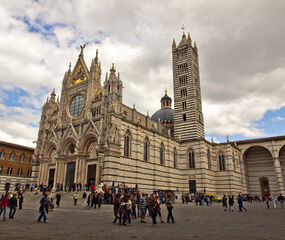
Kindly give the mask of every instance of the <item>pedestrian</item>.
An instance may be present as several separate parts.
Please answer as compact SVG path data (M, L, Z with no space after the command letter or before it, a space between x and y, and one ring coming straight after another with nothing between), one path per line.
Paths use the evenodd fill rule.
M48 195L46 191L45 193L41 200L40 199L40 204L41 204L39 209L40 215L38 219L38 222L42 222L41 221L42 216L44 220L44 224L45 223L49 222L47 220L48 206L49 204Z
M59 191L56 195L56 204L58 208L60 205L61 198L61 194Z
M170 193L168 193L166 201L167 211L168 209L167 223L170 223L170 218L172 222L174 225L175 221L172 213L173 208L173 204L172 197Z
M76 206L77 204L78 196L77 192L75 192L73 197L74 201L74 205Z
M82 196L82 206L86 205L87 194L85 190Z
M49 195L50 203L50 207L52 211L54 208L54 194L52 191Z
M154 198L152 194L150 197L150 209L152 221L153 225L152 223L152 227L157 227L157 221L156 223L157 213L157 202L155 198Z
M146 203L145 194L143 193L140 199L140 203L139 207L140 206L141 222L142 223L146 223L145 219L146 209Z
M284 208L284 198L281 193L278 198L278 200L280 203L281 204L281 208Z
M2 213L2 208L1 201L4 196L3 193L0 199L0 217Z
M269 203L270 199L270 196L267 195L265 198L266 203L267 205L267 209L270 209Z
M129 224L131 224L131 217L132 205L131 198L128 194L127 198L126 207L126 219L127 219Z
M212 194L209 198L209 206L212 206L213 198Z
M114 210L114 214L115 218L113 222L115 224L117 220L118 218L119 220L119 216L118 216L121 203L120 200L120 196L121 198L120 194L117 194L115 198L113 209Z
M229 201L228 199L229 203L229 211L233 211L232 212L234 211L233 204L234 206L234 196L233 195L229 195Z
M222 199L222 204L225 212L226 210L227 212L227 198L225 194Z
M155 198L157 206L157 213L159 216L161 223L164 223L163 219L162 221L161 210L161 204L159 199L158 196L155 196Z
M10 212L9 215L9 219L14 219L14 217L17 207L17 195L15 194L13 194L9 201Z
M243 207L243 198L239 193L238 198L239 210L241 213L243 208L246 212L247 210L247 209Z
M7 208L9 204L9 200L8 193L6 193L5 196L4 195L1 199L1 203L0 203L2 211L0 212L3 213L3 221L6 221L6 214Z
M271 200L273 204L274 208L277 208L276 201L278 200L273 196L272 195Z
M19 206L19 210L22 210L22 205L24 200L22 199L24 199L23 195L21 191L18 192Z
M86 209L89 209L91 205L92 199L92 193L90 193L87 198L87 204Z

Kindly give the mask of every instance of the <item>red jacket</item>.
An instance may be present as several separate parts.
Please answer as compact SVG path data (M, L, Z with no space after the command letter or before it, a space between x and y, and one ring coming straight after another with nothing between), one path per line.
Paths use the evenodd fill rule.
M3 198L2 196L1 203L1 207L8 207L9 203L9 198L8 198L4 196Z

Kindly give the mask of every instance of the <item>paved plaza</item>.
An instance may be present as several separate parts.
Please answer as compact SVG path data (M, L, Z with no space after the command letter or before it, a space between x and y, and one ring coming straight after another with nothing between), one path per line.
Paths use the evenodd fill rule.
M233 240L238 239L256 239L260 240L265 239L285 239L285 209L278 208L274 210L273 206L268 210L265 203L245 203L245 207L249 210L241 213L237 211L237 204L234 212L224 212L220 203L214 203L211 207L201 206L197 206L193 203L185 204L178 203L174 205L174 215L176 222L175 224L158 224L158 228L153 228L151 222L151 218L147 218L147 224L140 223L139 219L134 219L131 226L121 226L113 224L113 209L111 205L102 205L101 209L95 209L85 210L80 201L77 207L72 205L72 194L64 194L61 207L49 212L47 224L37 222L39 203L39 197L32 197L27 195L23 206L23 210L17 210L16 215L14 220L0 221L0 239L98 239L191 239L229 239ZM167 212L166 207L162 206L162 212L164 221L166 222Z

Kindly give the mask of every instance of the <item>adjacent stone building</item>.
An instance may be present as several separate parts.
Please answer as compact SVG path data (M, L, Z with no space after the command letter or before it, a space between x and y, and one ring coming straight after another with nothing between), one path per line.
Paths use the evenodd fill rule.
M101 86L101 64L98 58L98 51L89 69L84 61L83 46L73 69L69 68L64 75L60 99L56 97L54 90L43 107L35 154L37 162L34 167L33 178L38 179L36 183L48 185L54 187L61 185L68 187L76 183L87 184L92 181L109 185L125 184L130 187L138 186L143 191L150 192L160 190L171 190L180 192L200 192L205 191L220 194L236 194L240 193L261 194L275 194L284 193L285 151L285 137L280 137L234 142L217 143L209 142L204 138L204 122L202 109L198 49L196 43L192 44L191 36L183 34L177 47L174 39L172 46L174 98L174 109L172 109L172 99L165 93L161 100L161 109L151 116L142 114L135 109L135 105L131 108L123 104L122 97L123 83L113 64Z
M31 180L34 149L29 147L19 145L11 143L0 141L0 191L10 189L11 191L15 187L19 187L23 186L30 185L32 181Z

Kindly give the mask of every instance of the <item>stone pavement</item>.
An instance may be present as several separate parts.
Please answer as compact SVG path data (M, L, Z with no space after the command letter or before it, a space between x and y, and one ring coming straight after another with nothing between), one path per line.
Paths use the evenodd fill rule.
M147 224L142 224L138 219L134 219L131 226L121 226L112 224L113 218L112 205L102 205L102 209L95 209L85 210L79 202L78 206L72 206L72 197L64 194L61 208L51 211L48 215L48 224L37 223L39 203L39 197L26 198L23 206L23 210L17 210L15 219L4 222L0 219L0 239L66 239L164 239L193 239L197 240L204 239L228 239L232 240L239 239L259 240L264 239L285 239L285 209L279 208L266 210L266 203L245 203L245 207L249 208L247 212L238 213L236 205L234 212L224 212L220 203L214 203L212 207L198 206L192 203L187 204L175 203L173 212L176 222L175 224L159 223L157 228L153 228L151 222L151 218L147 218ZM167 212L166 207L162 205L162 212L164 221L166 222Z

